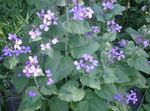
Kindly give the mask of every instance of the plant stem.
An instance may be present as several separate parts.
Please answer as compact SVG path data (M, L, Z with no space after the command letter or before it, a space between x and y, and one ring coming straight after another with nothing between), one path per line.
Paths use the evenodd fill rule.
M34 79L34 80L37 87L37 89L39 89L39 85L37 80L35 76Z

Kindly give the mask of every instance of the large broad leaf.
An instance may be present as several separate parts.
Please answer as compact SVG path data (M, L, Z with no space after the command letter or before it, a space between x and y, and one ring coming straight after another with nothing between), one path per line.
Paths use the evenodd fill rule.
M58 95L61 100L66 100L64 101L70 102L75 101L73 102L81 101L84 97L85 93L83 92L85 91L77 87L77 83L73 81L70 81L66 83L61 89L59 93L59 95Z
M102 37L101 39L105 41L114 41L116 38L116 33L105 33Z
M50 69L52 72L52 76L55 82L59 82L58 81L63 79L69 75L70 75L74 68L73 61L71 57L65 57L61 56L61 54L57 52L54 52L53 57L54 58L48 58L47 62L46 63L46 69Z
M5 59L5 61L3 63L5 67L9 69L13 69L17 64L19 62L17 58L16 57L13 57Z
M111 101L115 100L114 99L115 94L117 94L117 89L115 85L113 84L106 84L108 85L103 85L101 90L95 90L95 93L100 97L107 100Z
M81 76L80 80L82 84L91 88L100 90L101 88L99 78L95 77L91 75L86 75L82 77Z
M129 67L126 65L121 64L119 65L119 64L112 67L104 67L104 75L103 76L104 82L109 84L110 83L125 83L130 81L130 77L129 79L128 75L132 75L133 71L131 67Z
M72 37L72 39L70 41L71 53L73 57L78 58L82 57L84 53L85 54L92 54L98 50L99 46L98 42L92 39L88 39L83 37L79 38L80 37Z
M55 85L49 85L51 86L47 85L43 85L40 90L41 93L45 95L49 95L56 94L58 93L57 89Z
M97 96L91 91L87 91L86 93L86 97L83 101L79 102L78 106L79 110L80 111L107 111L108 109L108 105L106 101L102 99L101 99Z
M91 29L88 23L86 22L72 20L68 20L64 22L63 26L64 30L66 30L68 32L78 34L85 34L87 32L91 31Z
M147 59L143 57L138 57L134 58L131 58L127 60L128 65L130 65L131 67L135 67L134 68L147 74L150 74L150 66L147 62Z
M127 28L126 31L132 38L134 41L135 41L138 36L141 36L141 34L135 30L131 28Z
M68 103L59 99L58 97L53 97L53 98L49 100L48 105L49 103L49 107L51 111L63 111L61 110L65 111L68 111L69 110L68 105Z
M27 85L29 81L29 78L23 77L25 76L20 76L20 77L16 74L14 74L11 79L12 82L16 89L18 93L22 92L23 90Z
M115 16L116 15L122 15L122 12L127 9L125 7L120 5L121 4L115 4L114 9L113 9L108 13L105 14L105 18L108 20Z
M25 94L23 98L19 107L18 111L35 111L35 110L40 108L41 104L41 101L40 96L41 96L39 92L38 92L36 87L35 86L31 86L33 87L30 87L27 89ZM30 90L34 91L36 95L37 96L31 97L28 96L28 91L30 91Z
M93 5L94 15L95 15L98 21L106 23L104 22L106 22L104 16L103 17L104 13L103 10L101 6L102 5L94 4Z

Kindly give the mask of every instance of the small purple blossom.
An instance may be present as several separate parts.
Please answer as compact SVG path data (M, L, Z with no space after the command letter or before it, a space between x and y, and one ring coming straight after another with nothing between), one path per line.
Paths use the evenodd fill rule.
M114 63L115 60L119 61L123 59L125 59L125 57L124 52L117 47L113 47L107 54L109 62L112 63Z
M78 61L74 61L74 65L75 65L77 70L81 70L81 69L88 73L89 73L93 70L94 70L95 67L98 66L98 61L93 58L93 56L86 54L84 54L82 58Z
M138 101L137 97L136 92L132 91L134 90L129 90L131 91L126 95L126 104L129 104L130 102L134 104L136 104L137 100Z
M107 10L105 11L109 10L112 10L114 7L114 3L117 1L115 0L103 0L102 4L103 10Z
M97 26L92 26L92 31L90 32L85 33L86 38L87 37L90 37L94 35L95 34L100 32L100 28Z
M51 44L49 43L45 43L47 44L41 44L40 47L41 45L41 50L44 51L47 49L50 49L51 48Z
M141 37L143 36L137 36L135 40L136 44L137 44L142 47L145 48L149 46L149 41L144 39L144 38Z
M49 69L45 71L46 73L47 79L48 77L47 84L48 85L50 85L54 83L54 80L52 79L52 75L50 70Z
M74 6L70 11L73 15L73 19L76 20L82 20L87 19L85 18L91 19L94 12L90 7L86 7L80 4L78 4Z
M122 48L127 46L129 41L127 40L123 39L117 43L120 45L118 46L122 47Z
M28 96L31 97L35 97L37 95L35 91L31 90L30 89L27 93Z
M25 66L23 70L23 74L24 73L26 77L34 76L35 77L40 76L40 74L42 71L39 65L38 66L38 61L37 56L31 57L33 56L29 56L28 59L28 61L26 61Z
M124 97L122 94L119 93L115 95L114 98L115 100L119 102L123 101Z
M121 26L118 24L113 20L111 21L107 21L108 31L109 32L121 32L122 26Z
M34 39L42 35L41 34L41 33L39 28L37 27L35 28L33 28L29 33L29 34L31 37L31 39Z
M51 40L52 44L54 45L58 43L60 41L56 38L55 38Z
M40 29L44 29L44 31L48 31L49 30L49 26L54 25L58 24L57 23L57 18L53 12L50 11L52 10L47 10L45 14L45 11L43 10L42 9L41 13L37 13L37 14L40 18L42 20L42 24L38 27L40 27Z

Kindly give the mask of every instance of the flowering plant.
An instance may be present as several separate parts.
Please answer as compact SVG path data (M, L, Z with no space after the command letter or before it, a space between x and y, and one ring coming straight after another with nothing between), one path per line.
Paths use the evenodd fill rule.
M48 110L53 111L121 111L129 111L132 105L140 106L142 99L138 97L138 89L147 89L149 86L146 79L143 74L148 75L150 74L150 66L148 60L149 54L145 51L149 49L150 35L148 31L148 26L144 25L137 31L130 27L126 28L119 23L117 18L121 17L123 13L127 8L117 3L117 0L102 0L100 1L96 0L92 1L70 0L45 0L42 2L39 0L35 4L33 0L29 1L27 0L31 5L36 7L36 11L34 16L32 22L25 26L25 32L22 37L15 34L8 34L7 40L7 44L3 47L0 59L5 66L7 68L13 71L14 75L12 76L11 80L17 91L21 95L22 99L18 111L44 111Z

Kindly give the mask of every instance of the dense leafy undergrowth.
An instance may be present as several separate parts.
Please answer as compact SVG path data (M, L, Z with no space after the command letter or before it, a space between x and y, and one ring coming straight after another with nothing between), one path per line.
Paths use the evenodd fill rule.
M0 45L1 49L0 56L0 110L3 111L84 111L150 111L150 61L149 57L150 43L150 0L83 0L0 0L0 9L1 13L0 20Z

